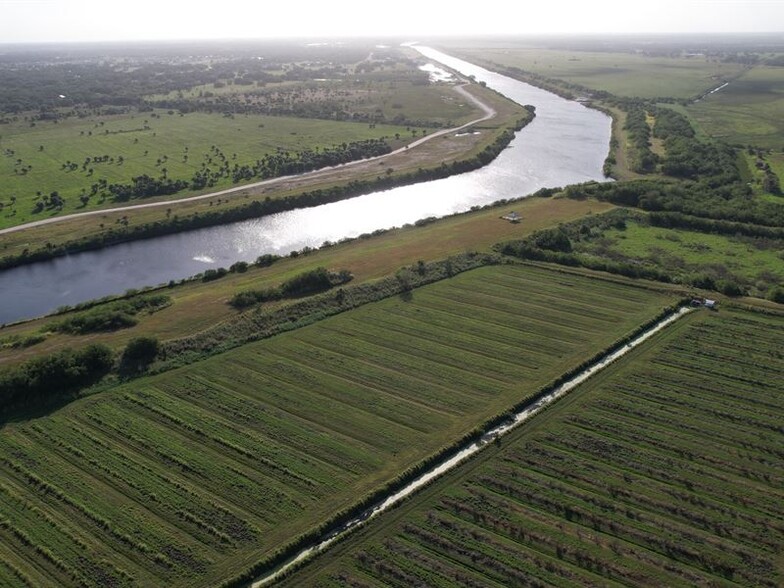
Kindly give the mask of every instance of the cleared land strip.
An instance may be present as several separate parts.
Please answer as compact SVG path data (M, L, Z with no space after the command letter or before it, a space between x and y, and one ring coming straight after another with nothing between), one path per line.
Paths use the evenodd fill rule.
M0 527L0 561L11 562L8 585L134 585L211 586L272 556L279 548L316 529L418 463L526 397L657 315L674 298L640 288L569 275L576 310L568 315L590 335L570 341L550 339L563 325L558 306L551 307L552 325L547 325L548 309L529 304L525 295L563 288L564 275L535 267L497 266L471 271L414 291L411 299L388 299L261 342L250 344L198 363L78 401L49 416L26 423L10 423L0 430L1 489L7 490ZM524 275L526 289L498 288L498 307L473 304L459 315L444 313L453 307L450 298L481 284L507 284ZM383 327L400 317L406 320L405 333ZM476 350L461 336L465 331L478 336ZM506 374L494 373L485 357L500 358L493 363ZM517 348L519 375L514 377L515 355L509 348ZM541 354L542 345L558 353ZM596 319L609 312L614 320Z
M614 585L686 586L781 585L784 542L784 442L780 426L784 403L780 386L784 373L780 344L784 331L784 318L724 309L718 313L696 312L587 383L551 410L422 492L420 496L375 521L281 582L283 586L383 586ZM740 363L732 362L733 342Z

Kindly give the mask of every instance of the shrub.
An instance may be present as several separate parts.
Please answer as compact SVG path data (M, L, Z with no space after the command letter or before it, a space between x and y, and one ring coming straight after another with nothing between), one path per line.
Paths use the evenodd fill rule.
M135 338L129 341L122 355L120 363L120 372L127 375L145 371L150 364L155 360L159 352L160 346L159 342L156 338L143 336Z

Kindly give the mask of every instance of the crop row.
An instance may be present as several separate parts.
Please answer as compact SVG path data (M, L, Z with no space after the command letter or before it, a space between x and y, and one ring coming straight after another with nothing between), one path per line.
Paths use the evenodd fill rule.
M784 447L779 426L784 399L779 392L784 363L778 349L784 322L779 318L725 310L720 314L699 313L633 358L624 360L606 377L582 387L569 404L544 414L536 427L517 432L465 473L436 484L433 490L400 513L380 517L372 534L361 532L350 538L338 558L321 557L283 581L288 585L460 585L731 585L780 586L779 558L784 546ZM743 358L738 364L731 361L734 347Z
M258 561L328 521L435 453L644 322L669 302L666 296L644 290L530 268L499 266L472 271L412 292L410 296L368 305L306 327L76 402L54 414L29 423L7 426L0 435L0 452L13 494L23 496L44 518L22 516L20 503L11 501L3 550L14 551L14 561L42 562L19 569L22 573L39 574L44 583L79 584L81 570L91 570L108 584L210 585L248 561ZM562 302L546 305L547 293L552 291Z

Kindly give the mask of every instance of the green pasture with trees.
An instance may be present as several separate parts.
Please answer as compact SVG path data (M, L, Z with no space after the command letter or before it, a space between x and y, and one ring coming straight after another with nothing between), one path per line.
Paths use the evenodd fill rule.
M240 184L382 154L412 138L417 131L401 126L255 115L226 116L196 112L181 115L164 111L84 119L70 118L58 123L40 122L33 129L23 122L0 127L0 228L62 214L125 204L128 200L164 196L172 198L225 188ZM139 186L133 178L145 178L154 186L127 194L115 186ZM264 165L253 173L260 160Z
M645 322L674 301L673 295L544 269L498 266L474 270L258 343L253 343L189 366L121 386L75 402L47 417L4 425L0 439L0 455L6 475L0 483L2 577L12 586L27 584L212 586L273 556L280 549L321 526L429 457Z
M545 412L391 512L386 513L280 583L284 586L465 586L554 585L779 586L782 580L781 554L784 549L784 474L780 458L783 448L779 418L784 407L779 385L784 374L780 342L784 332L782 317L722 309L717 314L702 310L684 319L579 388Z
M20 77L29 56L7 56L0 67L0 228L57 215L107 207L139 198L173 199L284 175L289 175L387 153L435 129L458 125L477 116L478 109L454 91L453 84L432 84L407 49L367 47L359 42L343 47L308 47L270 44L253 48L234 47L237 53L229 55L213 47L170 47L154 58L146 55L83 55L76 47L46 62L47 50L39 48L41 65Z

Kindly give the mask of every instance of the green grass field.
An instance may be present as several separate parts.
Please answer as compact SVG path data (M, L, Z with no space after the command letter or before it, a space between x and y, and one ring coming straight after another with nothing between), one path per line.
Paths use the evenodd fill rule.
M88 119L68 119L57 124L39 122L33 129L21 122L3 127L0 142L0 201L4 205L0 211L0 228L61 214L117 204L94 195L85 207L80 200L81 193L90 194L92 185L103 179L110 183L130 183L131 178L144 174L157 178L166 170L169 178L189 181L204 165L216 170L223 164L213 146L226 157L229 165L251 165L258 159L279 149L294 152L306 149L326 148L343 143L373 138L388 137L390 144L397 144L395 135L410 139L412 134L405 127L360 123L249 115L238 115L232 118L217 114L191 113L182 116L159 111L160 119L147 113ZM66 200L62 212L49 209L36 214L33 209L39 191L45 196L56 190ZM112 160L84 165L85 160L108 155ZM231 178L225 178L214 190L232 186ZM76 170L62 168L67 161L79 164ZM187 190L171 198L189 195Z
M537 268L503 266L478 269L414 291L410 299L392 298L259 343L251 344L181 369L145 379L73 403L51 415L24 423L5 425L0 432L0 459L4 473L0 486L0 576L4 585L115 586L154 585L209 586L250 566L444 446L521 399L658 313L674 298L650 290Z
M666 269L674 275L685 275L699 273L708 273L716 279L732 279L758 290L757 294L764 297L771 286L784 283L784 259L780 241L710 234L678 229L671 229L628 223L625 230L612 229L604 232L601 237L578 246L578 252L585 252L605 257L630 259Z
M471 48L460 50L461 55L486 60L508 67L517 67L524 70L582 85L592 89L608 91L619 96L693 98L719 85L722 79L733 77L743 70L739 64L721 63L703 56L683 57L650 57L639 54L627 53L552 50L540 48Z
M551 409L398 508L382 516L281 583L287 586L350 587L542 586L780 586L784 572L784 478L781 416L784 406L780 386L784 373L780 344L784 331L784 319L722 309L718 314L701 311L683 320L575 391Z
M732 82L725 88L688 107L688 111L705 132L711 136L731 144L752 145L781 151L784 147L784 68L757 66Z

